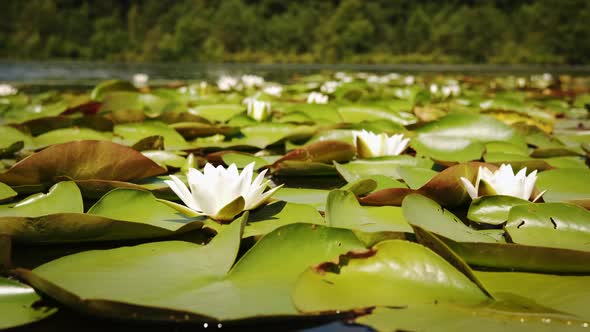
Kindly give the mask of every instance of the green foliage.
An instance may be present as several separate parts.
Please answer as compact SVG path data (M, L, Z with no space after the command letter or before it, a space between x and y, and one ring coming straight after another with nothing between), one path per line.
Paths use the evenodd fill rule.
M55 0L5 0L0 6L3 17L0 23L0 57L45 59L56 58L131 61L254 62L341 62L364 63L430 62L449 63L588 63L590 56L590 2L584 0L509 1L500 0L481 2L459 0L443 2L428 0L395 2L382 0L367 2L358 0L318 1L307 0L286 2L271 0L260 1L230 0L224 1L182 0L163 2L155 0L105 1L98 2Z

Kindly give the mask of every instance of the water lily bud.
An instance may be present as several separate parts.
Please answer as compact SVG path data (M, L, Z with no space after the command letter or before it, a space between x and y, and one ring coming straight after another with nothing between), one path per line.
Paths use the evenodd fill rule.
M265 120L270 117L271 111L271 106L270 102L261 101L259 100L251 98L247 100L247 114L252 118L260 122Z

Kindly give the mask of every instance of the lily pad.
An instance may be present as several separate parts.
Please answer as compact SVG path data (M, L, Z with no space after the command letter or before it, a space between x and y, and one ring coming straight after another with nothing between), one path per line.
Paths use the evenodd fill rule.
M106 141L79 141L53 145L22 160L0 175L0 181L12 186L19 185L29 185L55 182L57 178L64 177L75 179L95 179L129 181L165 173L165 169L161 167L137 151L121 145Z
M328 196L326 206L326 223L332 227L336 227L352 229L367 232L381 232L385 231L392 232L400 232L413 233L412 229L405 219L401 208L388 206L380 207L364 207L359 204L355 196L352 192L344 190L332 190Z
M319 225L326 225L326 223L316 209L311 206L306 204L288 203L282 201L278 201L260 208L251 212L246 226L244 230L244 237L257 236L263 235L269 233L278 228L289 224L304 223Z
M434 201L426 197L416 194L411 194L405 198L402 205L404 216L410 224L419 226L431 232L459 242L473 242L492 243L497 241L493 238L467 226L448 210L444 209Z
M0 206L0 221L2 217L36 217L58 213L83 213L84 211L82 196L78 187L73 181L64 181L56 184L51 188L47 194L39 193L31 196L15 204L11 204Z
M304 204L312 206L318 210L323 211L325 210L326 200L330 191L322 189L296 188L283 187L273 194L273 199L281 200L286 202L293 203Z
M327 262L307 269L299 278L293 293L293 301L298 309L307 312L331 310L345 310L375 306L404 306L413 304L438 302L472 304L482 303L490 299L473 282L446 261L424 246L411 242L400 240L387 240L379 243L368 251L350 253L340 256L337 262Z
M113 132L117 135L121 136L129 145L132 145L144 138L157 135L164 138L164 145L167 150L178 150L188 148L189 146L185 140L177 131L165 124L160 122L151 121L150 122L119 124L115 126Z
M254 318L259 319L300 315L292 304L290 294L298 275L307 267L348 251L364 248L350 231L302 224L289 225L278 229L264 237L231 268L237 255L241 236L241 223L246 219L246 215L222 229L210 243L204 246L178 241L158 242L110 250L84 252L59 259L41 266L31 273L23 270L18 271L19 275L50 296L75 309L102 316L156 321L214 322L218 320L231 321ZM125 307L133 310L134 316L125 314ZM289 261L288 265L281 265L283 261ZM140 277L150 274L150 278ZM283 268L277 269L277 264Z
M16 281L0 277L0 312L2 312L2 318L0 318L0 329L6 329L16 327L35 322L50 316L57 312L56 308L49 307L45 306L41 307L35 304L42 299L32 287L23 284Z
M369 326L379 331L389 331L393 330L406 331L469 331L476 330L482 332L489 332L504 331L509 332L532 331L546 332L555 331L584 331L585 321L573 315L562 314L551 310L534 310L523 305L519 306L508 303L492 303L482 305L470 306L451 304L420 304L403 307L379 307L369 315L356 319L356 323Z
M409 156L407 155L400 155L402 156L387 157L368 160L355 160L345 164L341 164L337 162L334 164L340 175L348 182L353 182L359 180L364 177L375 175L382 175L397 179L403 179L402 175L399 169L401 167L412 167L428 169L433 166L433 162L429 159Z
M586 169L556 169L539 173L536 185L541 190L546 190L543 199L547 202L567 202L578 203L584 206L590 206L590 204L585 204L584 201L590 201L590 170Z
M508 220L509 213L511 208L517 205L526 204L530 204L530 202L513 196L493 195L489 196L485 196L479 197L473 200L469 208L467 217L471 220L476 222L493 225L500 225Z
M590 251L590 211L584 209L576 205L561 203L546 203L540 204L520 205L513 207L510 211L505 228L513 242L528 245L559 248L586 251Z

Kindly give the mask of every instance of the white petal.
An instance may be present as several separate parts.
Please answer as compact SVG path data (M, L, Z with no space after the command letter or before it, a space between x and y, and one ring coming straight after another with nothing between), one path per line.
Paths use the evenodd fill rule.
M197 202L193 198L191 193L184 183L174 175L170 175L171 180L173 181L167 180L164 181L173 191L183 202L186 206L196 211L200 211L200 207Z
M537 170L535 170L529 174L526 178L524 182L524 196L526 196L525 200L526 199L529 199L531 196L533 192L537 177L536 174L537 174ZM539 198L541 196L539 195L535 200Z
M474 199L478 197L478 195L477 188L473 186L473 184L464 177L459 178L462 182L464 187L471 198Z

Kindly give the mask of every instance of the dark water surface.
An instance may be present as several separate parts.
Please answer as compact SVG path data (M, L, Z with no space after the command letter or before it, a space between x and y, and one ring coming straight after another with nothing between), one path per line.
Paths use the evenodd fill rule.
M213 80L222 75L237 75L251 73L263 76L268 80L286 82L295 75L302 75L326 71L347 71L390 72L424 74L444 73L489 75L542 73L584 75L590 74L590 66L578 66L504 65L466 65L404 64L392 65L302 64L209 64L187 63L140 63L136 64L124 63L90 62L55 61L40 62L36 61L16 61L0 60L0 82L8 82L19 85L91 86L102 80L117 78L129 80L136 73L144 73L149 75L152 82L167 82L177 80Z

